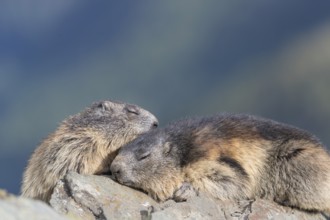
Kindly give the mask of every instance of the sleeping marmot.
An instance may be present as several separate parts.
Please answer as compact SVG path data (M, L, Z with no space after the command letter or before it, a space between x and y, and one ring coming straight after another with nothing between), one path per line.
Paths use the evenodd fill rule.
M230 200L251 199L258 197L273 200L281 204L305 210L318 211L330 211L330 157L319 140L311 134L300 129L270 120L247 115L235 114L221 114L215 116L183 120L173 123L162 129L157 129L139 137L121 149L111 166L111 171L120 183L136 188L140 188L158 200L162 201L172 198L183 201L186 197L191 195L185 191L192 188L197 192L201 192L222 200Z

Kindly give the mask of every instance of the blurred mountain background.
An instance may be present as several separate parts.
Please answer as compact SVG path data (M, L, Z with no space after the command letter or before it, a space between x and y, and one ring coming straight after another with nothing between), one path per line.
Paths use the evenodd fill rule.
M80 111L94 101L104 99L113 99L137 104L151 111L159 118L161 126L172 120L191 115L207 115L219 112L244 112L267 117L303 128L317 135L325 145L330 146L330 0L309 1L305 0L279 1L252 0L222 1L211 0L203 1L140 1L28 0L2 0L0 4L0 186L13 193L18 193L23 171L29 157L37 145L65 118Z

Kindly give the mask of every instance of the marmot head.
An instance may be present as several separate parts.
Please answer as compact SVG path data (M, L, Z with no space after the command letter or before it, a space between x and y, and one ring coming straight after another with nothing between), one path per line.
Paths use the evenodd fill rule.
M139 135L148 131L158 126L158 122L155 116L149 112L135 105L112 101L100 101L94 103L81 112L68 118L64 123L71 131L77 132L82 131L82 132L86 131L97 132L100 136L100 134L106 139L114 141L117 139L132 139ZM127 144L130 140L126 140Z
M55 150L66 154L76 152L76 157L71 160L72 165L67 165L68 169L75 170L79 172L90 173L108 173L109 167L119 148L136 138L136 137L157 127L158 123L156 117L149 112L135 105L112 101L100 101L92 104L81 112L70 117L63 122L50 140L51 144L55 143L62 146L59 150L56 146ZM90 163L88 165L83 162L87 157L92 158L98 158L97 160L102 161L101 165L97 167L93 167ZM81 155L80 159L77 158L77 155ZM94 163L100 163L95 160Z
M182 184L183 180L180 167L180 161L177 147L172 143L170 141L170 136L161 129L157 129L141 136L121 148L118 155L117 155L112 164L110 169L115 178L122 184L145 191L155 199L163 201L171 197L176 189Z

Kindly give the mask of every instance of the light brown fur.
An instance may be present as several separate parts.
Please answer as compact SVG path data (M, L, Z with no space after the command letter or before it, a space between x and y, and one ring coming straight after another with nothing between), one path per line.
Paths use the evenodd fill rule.
M206 150L206 154L205 159L198 161L187 166L182 169L182 175L185 176L185 182L191 182L196 189L209 193L209 194L219 198L224 198L226 197L221 190L221 195L216 195L219 194L218 186L210 179L204 177L213 175L212 171L216 170L217 172L221 172L223 176L229 176L233 177L236 176L234 170L227 166L219 163L217 160L220 156L225 156L236 160L244 169L250 178L248 184L244 180L240 180L246 185L243 192L235 187L231 188L228 184L226 191L232 196L234 192L239 193L236 197L240 197L251 198L258 190L254 187L260 181L260 177L264 171L264 166L267 155L266 151L263 148L268 145L267 141L254 141L246 142L237 138L229 140L212 140L202 143L196 143L200 144L202 148ZM217 147L218 146L229 146L225 148Z

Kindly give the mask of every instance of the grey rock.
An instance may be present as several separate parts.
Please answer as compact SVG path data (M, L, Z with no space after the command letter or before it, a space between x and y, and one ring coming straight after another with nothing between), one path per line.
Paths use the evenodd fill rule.
M52 208L45 203L40 201L19 197L14 196L9 194L2 190L0 190L0 219L9 220L24 220L28 219L41 220L68 220L69 218L61 215L53 210Z
M81 175L74 173L69 173L63 180L59 182L52 196L50 203L52 207L60 213L84 219L140 219L144 220L183 219L192 219L243 220L247 219L254 220L274 219L293 220L310 220L315 219L324 220L327 218L321 214L308 213L287 207L284 207L270 201L259 199L254 201L250 200L235 202L221 202L202 195L192 198L185 202L177 203L171 200L161 204L156 202L147 195L141 192L119 184L105 176Z
M328 218L324 215L317 213L309 213L302 211L301 211L287 207L281 206L273 202L268 201L259 199L256 200L256 201L251 204L251 208L252 212L251 212L247 215L249 219L254 220L266 219L283 220L281 219L288 220L325 220Z
M321 214L316 214L308 213L281 206L273 202L260 199L253 201L249 200L237 202L221 202L205 197L194 197L186 202L180 203L175 203L168 206L163 210L152 213L152 219L162 220L165 219L186 219L229 220L264 220L268 219L277 220L325 220L327 218Z
M185 202L176 203L172 200L165 202L162 206L161 210L152 213L152 219L162 220L169 219L204 219L208 220L225 219L225 214L221 207L213 199L205 197L199 196L198 197L194 197Z
M141 219L141 210L143 216L145 212L149 213L152 208L159 206L152 198L141 192L119 184L115 182L108 177L104 176L86 175L81 175L72 172L65 176L64 180L60 181L57 185L50 201L51 206L60 213L77 216L83 219Z

